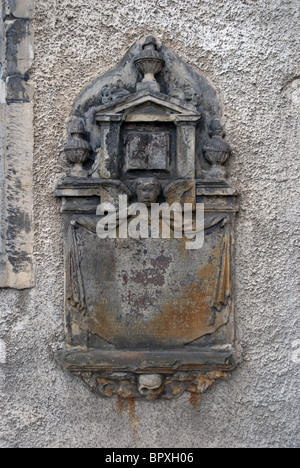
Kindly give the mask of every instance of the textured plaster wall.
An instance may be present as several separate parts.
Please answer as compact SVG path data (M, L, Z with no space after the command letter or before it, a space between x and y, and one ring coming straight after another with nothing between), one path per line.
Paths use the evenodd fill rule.
M37 0L35 10L35 60L29 74L35 86L34 124L35 128L34 179L34 256L37 286L29 291L0 290L0 447L299 447L299 375L300 353L299 317L299 175L300 33L300 0L108 0ZM52 347L64 340L63 317L63 278L62 223L59 203L53 196L54 187L69 168L61 151L66 137L65 128L74 99L89 82L115 65L131 45L144 34L153 34L213 83L223 104L228 140L234 150L228 170L240 193L240 207L236 235L236 323L238 344L244 359L229 381L220 381L202 397L197 409L190 405L187 395L170 402L136 402L137 431L132 430L132 417L126 407L121 414L115 400L103 400L91 394L82 381L65 373L54 361Z

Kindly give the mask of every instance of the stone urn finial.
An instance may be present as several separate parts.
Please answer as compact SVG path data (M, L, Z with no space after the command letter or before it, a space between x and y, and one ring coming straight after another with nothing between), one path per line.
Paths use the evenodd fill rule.
M84 139L85 132L84 125L82 119L77 118L70 122L69 127L69 131L70 137L65 145L64 150L68 161L74 164L73 168L68 174L70 177L83 178L87 177L87 172L83 169L83 165L88 159L91 151L91 147L89 143Z
M139 57L135 61L135 65L140 73L144 76L142 82L137 84L137 90L138 92L142 91L146 89L160 92L160 85L156 82L155 76L161 71L165 64L162 54L157 51L157 43L156 39L152 36L148 36L145 41L143 45L143 51Z
M225 134L224 130L218 118L213 118L211 122L209 127L209 131L210 139L205 142L203 149L205 159L212 165L211 169L207 173L207 178L217 180L224 180L227 176L227 172L224 166L229 157L231 153L231 149L228 143L224 140Z

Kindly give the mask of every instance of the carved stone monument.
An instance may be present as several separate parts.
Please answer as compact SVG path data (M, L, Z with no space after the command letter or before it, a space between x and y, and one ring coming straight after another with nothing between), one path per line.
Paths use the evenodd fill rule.
M115 395L125 398L170 399L187 391L200 395L217 379L224 377L235 368L234 350L233 239L236 210L236 191L227 183L225 164L230 154L221 122L222 114L216 93L208 82L164 46L159 46L155 38L148 37L143 41L135 44L116 68L96 80L81 93L74 106L68 129L70 137L65 148L68 161L74 165L67 177L58 184L56 196L61 197L65 242L65 310L66 348L58 352L56 357L65 368L83 378L95 394L109 397ZM124 226L133 221L141 204L145 205L147 221L153 205L177 206L169 225L170 236L141 234L135 238L126 236ZM176 210L188 205L194 214L194 226L196 208L204 203L203 245L198 249L187 248L187 235L180 238L176 234L179 225ZM101 203L116 209L105 218L108 224L117 219L116 238L99 235L98 224L103 217L98 208ZM126 196L129 207L125 215L120 203ZM165 228L160 218L157 226Z

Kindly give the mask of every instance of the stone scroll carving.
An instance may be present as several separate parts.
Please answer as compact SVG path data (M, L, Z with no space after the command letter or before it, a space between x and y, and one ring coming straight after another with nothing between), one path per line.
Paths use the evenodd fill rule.
M75 102L68 128L69 137L65 147L66 158L71 166L66 177L57 185L56 196L61 197L65 239L65 306L66 346L55 355L63 367L81 377L96 394L104 397L143 398L149 400L174 398L186 391L200 395L218 379L224 378L235 368L234 325L234 282L233 241L236 210L236 190L227 183L226 164L232 150L225 140L221 109L216 93L208 82L152 36L134 45L115 69L100 77L84 90ZM202 239L201 246L194 247L189 244L194 235ZM153 207L160 208L153 228ZM202 222L198 223L199 206L202 206ZM164 213L168 207L170 216L167 222ZM125 235L133 229L136 235Z

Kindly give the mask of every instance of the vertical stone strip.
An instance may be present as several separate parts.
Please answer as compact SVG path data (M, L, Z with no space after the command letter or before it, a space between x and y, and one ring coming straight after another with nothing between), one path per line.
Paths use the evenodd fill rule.
M197 124L200 119L198 116L194 117L184 116L178 116L175 122L177 129L177 166L178 176L184 179L194 179L196 174L195 163L196 141L196 128Z
M0 287L23 289L34 286L32 252L33 254L33 204L32 175L33 153L33 87L30 82L29 71L33 61L33 31L32 27L33 7L33 0L1 0L1 64L0 87L0 135L1 139L0 150L1 207L0 273Z
M97 120L101 127L101 147L98 154L99 162L95 165L99 164L99 170L94 172L93 177L95 178L99 177L105 179L115 179L119 177L119 147L122 115L116 115L112 116L98 116Z

